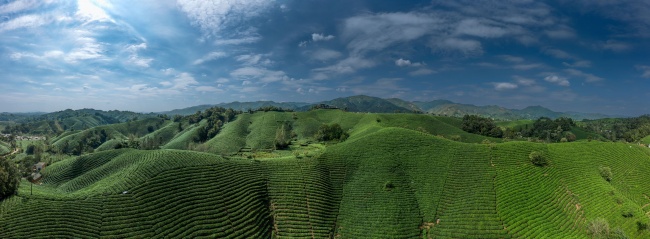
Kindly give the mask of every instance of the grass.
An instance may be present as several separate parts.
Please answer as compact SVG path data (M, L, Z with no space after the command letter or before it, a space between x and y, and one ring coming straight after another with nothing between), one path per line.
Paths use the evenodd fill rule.
M32 196L29 183L23 180L18 195L0 202L0 239L31 236L42 237L123 238L127 237L254 238L589 238L586 225L595 218L604 218L612 228L621 228L630 238L649 238L650 232L638 230L637 222L648 223L650 210L650 149L633 144L578 141L569 143L547 144L516 141L502 143L482 144L453 141L435 135L460 135L467 142L482 141L485 137L460 133L453 120L425 115L348 113L335 110L320 110L293 114L273 112L238 115L236 120L225 125L220 134L198 147L211 153L169 149L145 151L131 149L109 150L61 160L45 168L43 185L34 185ZM243 147L265 149L272 142L277 126L285 122L291 123L299 141L311 140L313 128L325 123L338 123L351 135L346 141L334 144L292 145L291 150L311 157L295 157L289 150L266 153L250 152L257 157L268 157L257 161L237 158L225 159L213 153L228 154ZM529 155L533 151L543 152L550 164L539 168L530 162ZM193 126L187 128L170 141L180 145L191 137ZM609 183L601 177L599 167L611 167L612 179ZM31 219L58 223L29 223Z

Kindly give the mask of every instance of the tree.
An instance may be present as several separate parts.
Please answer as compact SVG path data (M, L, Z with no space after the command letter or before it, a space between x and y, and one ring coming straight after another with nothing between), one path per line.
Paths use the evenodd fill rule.
M291 132L290 134L291 129L290 125L286 124L282 124L276 131L276 134L274 142L276 149L285 149L290 145L291 139Z
M0 200L4 199L15 193L19 185L20 181L20 176L18 171L14 165L8 160L3 157L0 157Z
M612 179L612 172L610 167L602 166L600 167L599 168L601 177L607 181L610 182Z
M588 231L592 238L608 238L610 233L610 228L608 222L603 218L597 218L589 222L588 227Z
M537 151L533 151L529 154L529 158L534 165L542 167L547 165L548 163L548 162L545 156L541 153Z
M481 117L476 115L464 115L462 122L462 129L467 132L487 136L497 138L503 137L503 132L501 128L497 127L492 119L488 118Z
M344 132L340 125L336 123L335 123L331 125L324 124L320 126L318 131L316 135L316 138L321 141L328 141L337 140L342 141L346 140L349 136L348 132Z

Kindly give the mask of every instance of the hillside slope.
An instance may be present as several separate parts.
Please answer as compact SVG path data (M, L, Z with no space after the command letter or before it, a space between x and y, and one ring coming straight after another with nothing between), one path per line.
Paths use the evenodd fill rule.
M605 218L612 229L620 230L632 238L649 238L650 232L638 229L649 222L650 205L650 151L646 148L620 143L584 142L549 144L514 142L491 144L471 144L451 141L413 130L383 125L388 119L385 114L378 123L374 115L359 114L358 118L336 118L336 114L313 112L319 120L339 123L353 132L347 141L327 147L324 153L316 157L251 160L226 160L212 154L175 150L142 151L129 149L112 150L64 160L45 168L43 185L35 185L31 196L29 184L23 181L19 194L0 203L0 237L77 237L90 238L159 237L262 238L496 238L588 238L588 223L597 218ZM531 165L528 155L533 151L543 152L551 162L545 168ZM602 166L610 167L613 175L611 182L604 180L598 168ZM269 114L249 115L243 125L254 117L277 120L278 115ZM56 224L34 223L30 221L57 221Z

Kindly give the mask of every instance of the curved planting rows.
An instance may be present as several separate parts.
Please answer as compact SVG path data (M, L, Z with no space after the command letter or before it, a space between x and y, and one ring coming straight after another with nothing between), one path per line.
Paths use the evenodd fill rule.
M268 190L270 201L270 206L273 222L273 236L277 238L332 238L338 207L338 203L334 197L334 191L329 176L329 170L315 160L306 160L274 160L265 162L268 168L269 176Z
M606 218L612 227L620 227L626 231L628 235L635 235L635 237L645 237L637 234L636 221L647 222L649 218L646 213L650 200L647 196L650 192L650 176L647 172L650 168L650 163L644 148L636 146L617 143L605 143L595 142L593 143L580 143L549 145L551 154L558 165L558 177L562 177L564 181L580 201L580 206L590 210L585 210L584 216L587 222L592 219L599 217ZM606 181L600 174L600 167L610 167L613 175L610 182ZM623 211L631 212L633 216L622 217Z
M417 238L420 234L419 227L422 221L417 200L404 166L402 161L407 159L401 158L396 147L409 136L406 132L418 133L410 130L392 128L380 130L376 133L364 137L365 140L354 140L342 145L328 149L328 153L339 154L349 162L356 164L354 171L348 172L343 190L341 203L337 220L336 236L343 238ZM362 147L369 150L360 150Z
M45 168L43 172L44 178L43 183L53 185L58 185L69 180L71 180L88 172L96 169L109 162L128 150L112 150L110 151L104 152L83 156L76 158L70 158L56 163Z
M445 182L441 200L438 207L435 223L429 233L436 238L510 238L509 234L497 212L496 194L492 180L496 175L495 169L490 165L489 156L489 147L481 145L465 145L449 152L452 154L451 165Z
M530 163L529 155L533 150L543 152L549 157L546 145L520 142L498 145L490 151L492 163L498 171L494 180L496 188L497 209L504 222L506 230L514 237L521 238L542 238L547 237L578 238L586 236L584 232L584 212L580 205L580 198L573 192L574 188L569 186L557 175L557 171L553 170L558 163L554 158L550 158L550 165L542 168L534 166Z
M143 184L130 191L139 206L128 215L121 217L113 218L117 221L130 221L129 217L146 218L147 224L134 226L134 233L140 229L150 228L152 237L194 238L199 237L222 238L260 238L268 235L269 227L267 200L265 192L265 181L263 171L254 165L240 163L223 162L210 165L189 167L165 171Z
M96 199L76 200L56 200L34 199L23 199L3 216L0 220L0 238L23 238L27 237L36 238L98 238L101 225L101 201Z

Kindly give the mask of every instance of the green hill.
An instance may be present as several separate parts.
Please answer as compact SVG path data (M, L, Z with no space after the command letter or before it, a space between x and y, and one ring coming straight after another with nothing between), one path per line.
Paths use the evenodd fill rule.
M63 160L46 167L41 185L33 185L33 195L28 182L23 181L17 195L0 202L0 238L47 237L118 238L134 237L209 238L589 238L589 224L598 218L606 220L612 232L623 232L630 238L650 238L650 231L641 228L650 222L650 149L629 144L591 141L550 144L523 142L476 144L487 138L463 132L456 127L457 119L411 114L367 114L343 112L336 109L294 113L270 112L238 115L236 120L226 124L217 136L196 148L218 154L235 152L244 147L264 149L270 148L278 125L290 123L298 141L313 140L313 134L320 125L336 123L351 135L346 141L326 145L320 153L303 158L285 151L272 152L285 156L250 159L224 158L215 154L169 149L147 151L130 149L108 150ZM532 165L528 155L534 151L541 152L549 161L546 167ZM457 135L469 143L452 141L434 135ZM611 168L611 182L601 176L601 167ZM192 127L186 127L176 137L189 137ZM170 124L146 135L164 134ZM304 146L292 145L293 150L307 150Z

